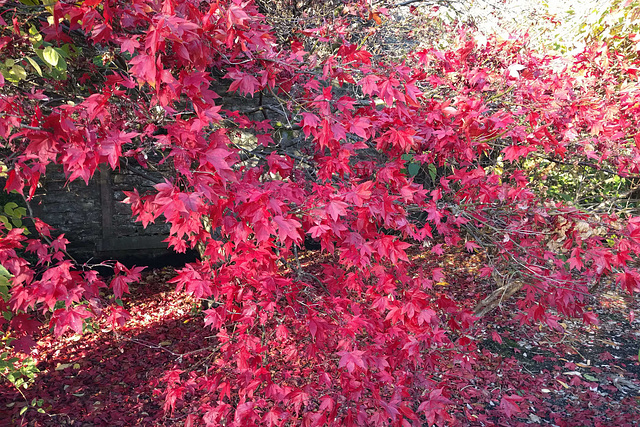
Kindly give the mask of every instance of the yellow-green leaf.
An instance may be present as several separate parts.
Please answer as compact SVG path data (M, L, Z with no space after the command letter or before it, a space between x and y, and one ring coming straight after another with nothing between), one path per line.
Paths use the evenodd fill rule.
M27 75L26 71L25 70L22 66L18 65L14 65L11 70L11 74L18 80L22 80L26 79Z
M6 302L9 298L9 288L7 284L1 283L1 282L5 282L8 283L8 281L5 277L0 277L0 297L1 298Z
M428 167L428 171L430 176L432 180L433 181L435 182L437 175L437 169L435 165L433 164L429 164Z
M12 275L4 266L0 265L0 276L8 277L12 277Z
M26 58L31 65L33 67L40 77L44 76L40 67L35 60L29 57L26 57Z
M46 46L43 51L43 59L49 64L53 67L56 67L60 59L60 55L54 48L50 46Z
M60 371L68 368L72 366L72 364L71 363L67 364L59 363L58 364L55 368L56 371Z
M583 377L588 381L594 382L598 382L598 379L595 377L589 374L584 374Z
M35 48L39 48L42 43L43 38L35 26L31 26L29 29L29 39L32 44Z

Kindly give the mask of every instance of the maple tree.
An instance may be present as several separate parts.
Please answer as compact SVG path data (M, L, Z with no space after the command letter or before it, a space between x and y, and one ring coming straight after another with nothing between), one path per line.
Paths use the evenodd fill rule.
M199 247L201 258L182 267L172 281L177 291L214 301L204 312L204 326L215 331L219 354L205 374L172 370L165 375L167 414L185 399L193 402L193 416L208 425L415 425L452 423L449 377L473 371L478 344L470 332L477 317L496 307L508 294L519 297L517 318L524 324L538 322L559 330L559 316L579 317L589 324L598 322L588 306L606 276L630 293L640 290L640 274L633 265L640 250L640 219L625 207L640 178L640 132L634 119L639 112L636 57L598 43L589 44L578 56L565 58L532 49L524 39L479 41L463 26L443 45L419 45L399 59L376 52L370 44L389 11L362 1L326 2L322 21L303 10L289 33L277 33L252 1L135 0L127 2L93 0L81 2L2 2L0 133L6 171L5 191L21 193L28 203L49 165L61 165L69 181L89 181L99 168L149 167L157 156L172 171L150 194L128 191L126 201L139 222L166 221L171 227L167 244L178 252ZM67 239L35 217L31 236L23 228L0 226L0 257L9 285L0 306L11 320L1 320L16 350L27 352L43 317L55 336L82 331L87 319L103 316L115 327L124 325L129 315L121 306L105 306L100 293L108 289L119 299L140 276L141 268L114 264L114 275L108 282L87 266L75 265L66 253ZM475 307L458 304L441 268L423 265L420 258L458 251L482 254L486 262L473 280L495 279L499 287ZM569 175L578 183L597 174L599 183L609 179L624 190L614 195L607 185L568 198L562 180ZM300 267L300 252L309 238L318 242L326 261L317 272ZM498 407L510 418L527 408L525 397L505 391ZM247 98L244 106L225 105L219 98L233 93Z

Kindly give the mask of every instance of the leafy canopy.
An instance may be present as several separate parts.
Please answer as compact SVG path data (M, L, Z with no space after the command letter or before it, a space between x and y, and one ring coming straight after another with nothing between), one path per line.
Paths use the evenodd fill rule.
M443 28L451 42L443 48L416 40L411 51L399 59L372 46L382 23L391 20L386 9L371 9L366 1L321 3L299 12L290 32L278 32L252 1L123 1L83 1L2 5L0 131L7 192L17 192L30 201L49 165L61 165L69 181L91 179L99 168L152 168L157 158L167 173L150 194L128 191L126 201L139 222L165 221L172 227L166 243L178 252L198 247L202 258L181 268L173 280L178 291L216 301L204 314L204 325L216 332L220 356L207 372L192 376L177 370L167 374L166 412L189 395L196 415L209 425L327 425L448 425L454 418L447 410L453 388L466 397L459 381L473 371L477 342L470 332L476 318L473 307L459 303L438 261L443 254L479 253L484 262L471 284L491 278L503 286L496 295L518 294L518 318L524 323L540 322L559 329L559 315L598 322L588 307L594 286L610 275L629 293L640 290L640 276L633 263L640 250L640 219L627 209L640 175L639 93L635 57L591 45L570 59L532 51L524 39L477 41L469 30ZM100 296L107 287L119 299L140 276L141 268L114 264L114 277L107 282L87 266L75 265L65 252L68 241L36 217L32 235L19 226L0 225L0 261L7 272L0 309L8 315L2 326L18 351L28 351L43 314L54 334L81 333L86 320L103 315L115 327L126 322L128 314L121 306L105 306ZM605 185L575 198L562 186L595 172L625 187L612 197ZM309 238L320 243L322 259L311 272L300 266L299 250ZM507 418L519 412L526 399L506 392L499 405ZM484 300L476 314L495 307L502 299Z

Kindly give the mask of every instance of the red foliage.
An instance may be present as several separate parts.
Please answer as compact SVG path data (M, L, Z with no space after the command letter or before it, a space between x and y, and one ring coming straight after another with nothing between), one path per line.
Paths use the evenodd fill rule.
M62 164L69 181L92 178L99 166L117 168L123 158L146 167L145 153L160 151L176 172L150 194L127 193L134 216L146 225L162 216L172 227L167 243L179 252L203 244L203 258L180 269L174 280L179 291L215 300L217 306L206 311L205 324L216 332L220 355L203 375L193 377L177 370L168 373L165 408L170 414L187 395L206 425L366 425L446 425L454 421L447 411L452 385L444 378L472 371L477 343L467 334L476 317L437 285L448 286L441 269L409 258L408 249L431 245L434 255L463 247L470 252L487 249L498 260L485 271L516 264L525 280L518 318L522 323L541 322L560 329L558 314L597 320L584 309L590 285L610 274L630 293L638 290L639 276L631 262L640 252L640 219L608 214L594 215L535 190L524 159L539 159L605 170L614 176L638 179L640 151L634 140L640 106L636 81L618 81L617 71L634 65L593 45L572 61L534 53L523 42L491 40L480 46L468 34L460 34L457 46L442 51L432 47L412 54L401 64L372 61L373 55L349 40L348 20L380 16L362 1L350 6L329 27L302 31L303 42L342 43L338 50L305 51L301 43L281 47L252 2L167 0L165 1L55 3L52 22L40 28L48 40L74 41L69 34L83 34L91 45L115 53L125 65L94 78L83 101L41 108L42 92L9 91L0 95L2 147L16 154L4 162L9 169L5 187L31 198L48 164ZM28 316L53 311L49 322L55 335L82 331L84 319L102 314L99 290L107 286L92 271L76 268L65 256L66 238L49 239L51 229L36 219L37 237L27 238L19 229L1 230L0 261L12 275L10 310ZM286 120L256 120L239 111L222 110L211 84L215 73L230 91L256 98L276 97ZM294 266L306 234L317 240L333 261L312 274ZM110 286L119 299L140 276L140 269L117 265ZM503 393L499 407L509 419L526 410L521 396ZM289 150L276 129L293 132L300 128L308 140L301 150ZM426 171L432 185L421 185L412 178L411 162ZM20 49L21 33L1 37L5 49ZM17 337L32 334L27 319L10 324ZM239 142L239 130L254 134L259 142L248 148ZM31 266L21 255L20 248L39 254L40 263ZM109 314L109 323L122 324L128 316L121 308Z

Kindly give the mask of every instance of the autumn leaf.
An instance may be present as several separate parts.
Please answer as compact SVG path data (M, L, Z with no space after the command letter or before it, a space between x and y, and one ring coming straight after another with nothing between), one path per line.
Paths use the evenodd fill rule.
M257 89L260 85L259 81L252 75L248 73L243 72L236 69L229 72L225 77L234 80L229 87L229 91L238 91L244 95L251 95L252 97L256 93Z
M206 154L206 160L210 165L214 167L219 176L228 181L235 182L236 178L235 174L230 164L226 159L230 157L233 153L227 149L221 148L214 148L207 151Z
M339 364L339 368L345 367L350 374L355 370L356 366L366 370L366 365L362 357L364 354L364 352L359 350L350 351L341 351L337 353L341 358Z
M298 230L302 227L301 223L296 220L292 218L285 218L279 214L273 218L277 225L278 231L278 237L283 243L288 237L296 243L297 243L303 240Z
M521 412L521 408L515 402L521 402L525 400L524 398L518 395L503 395L499 407L505 414L509 419L515 414Z
M54 334L59 337L69 328L78 334L82 334L84 320L92 316L91 314L86 308L81 306L71 308L55 310L50 322L50 327L54 327Z
M626 291L632 294L634 292L640 292L640 275L636 272L625 269L625 271L618 273L616 279L617 283L621 285Z
M348 204L344 202L337 200L331 200L326 207L326 211L329 216L333 219L336 223L340 217L347 214L347 210Z

